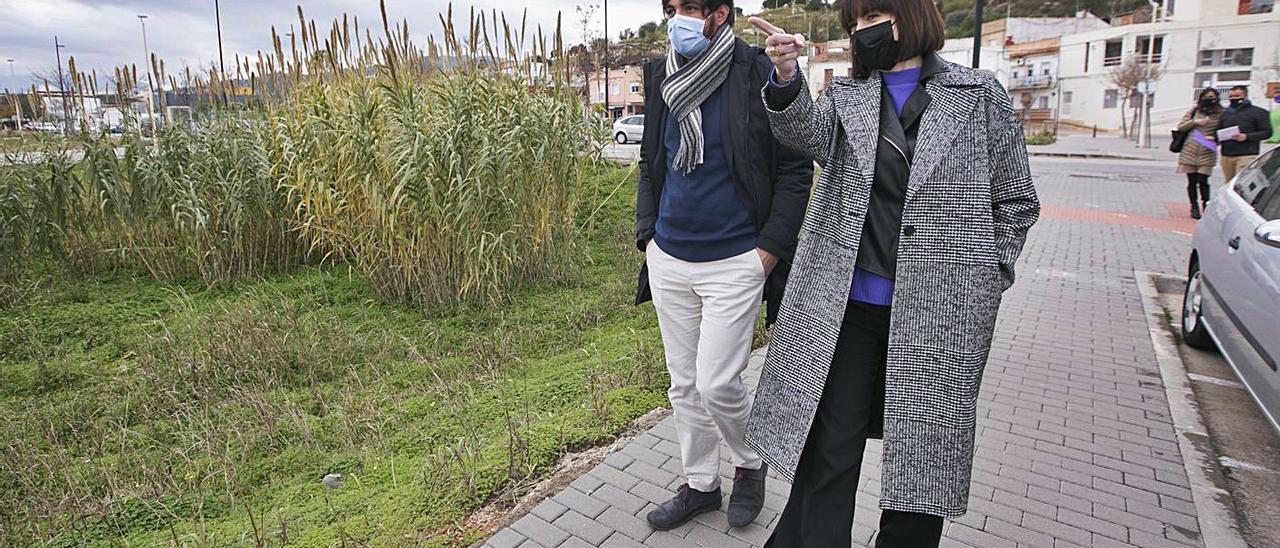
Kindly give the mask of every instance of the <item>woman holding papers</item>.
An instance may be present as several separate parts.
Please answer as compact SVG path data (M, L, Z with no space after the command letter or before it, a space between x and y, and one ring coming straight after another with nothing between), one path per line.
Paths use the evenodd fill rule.
M1190 214L1195 219L1201 219L1201 209L1210 199L1209 179L1217 162L1217 148L1214 135L1218 127L1223 110L1217 90L1213 88L1206 88L1199 95L1197 105L1183 117L1177 130L1190 133L1178 159L1177 173L1187 174L1187 190L1190 203Z

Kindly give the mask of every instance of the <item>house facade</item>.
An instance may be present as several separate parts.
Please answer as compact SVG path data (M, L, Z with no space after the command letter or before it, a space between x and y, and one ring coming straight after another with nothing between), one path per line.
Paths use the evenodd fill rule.
M1149 94L1153 135L1171 129L1194 103L1199 90L1210 86L1224 91L1235 85L1247 85L1255 104L1266 105L1268 85L1274 90L1280 82L1280 13L1275 12L1273 0L1170 0L1168 13L1153 23L1143 22L1064 36L1061 40L1058 70L1060 83L1063 120L1077 125L1111 130L1120 129L1124 120L1131 122L1141 99L1141 94L1131 94L1126 105L1125 90L1118 85L1115 75L1129 63L1158 65L1162 74Z
M644 113L643 72L643 64L635 64L610 68L607 81L605 72L602 68L590 75L583 81L574 82L578 87L586 90L588 103L593 107L604 110L611 120ZM605 108L606 94L608 88L607 98L609 105Z

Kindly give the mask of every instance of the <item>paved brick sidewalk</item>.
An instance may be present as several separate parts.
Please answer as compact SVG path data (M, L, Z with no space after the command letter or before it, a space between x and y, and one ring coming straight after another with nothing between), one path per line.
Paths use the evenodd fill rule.
M980 402L978 441L969 514L947 524L943 546L1063 548L1073 546L1201 546L1198 524L1133 273L1137 270L1182 273L1188 248L1187 223L1173 216L1184 188L1169 164L1048 160L1035 162L1036 182L1048 212L1032 234L1019 269L1019 281L1005 299ZM722 512L708 514L673 532L652 532L642 517L683 481L670 417L486 543L494 548L579 547L757 547L764 543L790 488L777 479L769 484L766 508L755 525L731 531ZM868 545L874 537L878 516L880 444L872 441L867 450L853 534L855 545ZM760 371L757 355L747 376L753 385ZM731 486L732 467L722 462L725 487Z

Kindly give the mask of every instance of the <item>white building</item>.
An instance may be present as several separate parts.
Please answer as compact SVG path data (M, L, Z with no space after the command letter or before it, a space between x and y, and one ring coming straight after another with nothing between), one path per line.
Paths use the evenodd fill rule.
M1109 72L1133 58L1144 63L1153 34L1152 62L1162 65L1163 74L1152 97L1153 134L1163 133L1174 126L1184 113L1193 106L1198 90L1211 86L1223 91L1234 85L1249 85L1251 97L1258 106L1267 105L1266 89L1280 81L1280 14L1274 10L1274 0L1169 0L1170 13L1155 23L1137 23L1064 36L1061 41L1059 73L1063 120L1084 126L1120 129L1123 91L1110 81ZM1131 100L1136 104L1141 99L1136 94Z
M1057 120L1059 105L1058 77L1060 38L1056 37L1008 46L1005 53L1010 73L1006 86L1014 105L1028 126L1038 125L1042 127Z

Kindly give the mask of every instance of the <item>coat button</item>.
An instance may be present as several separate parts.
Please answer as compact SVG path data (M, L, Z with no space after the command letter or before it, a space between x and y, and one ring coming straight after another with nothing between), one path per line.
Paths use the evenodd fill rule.
M909 225L903 226L903 232L904 236L909 237L913 236L916 230L915 226Z

